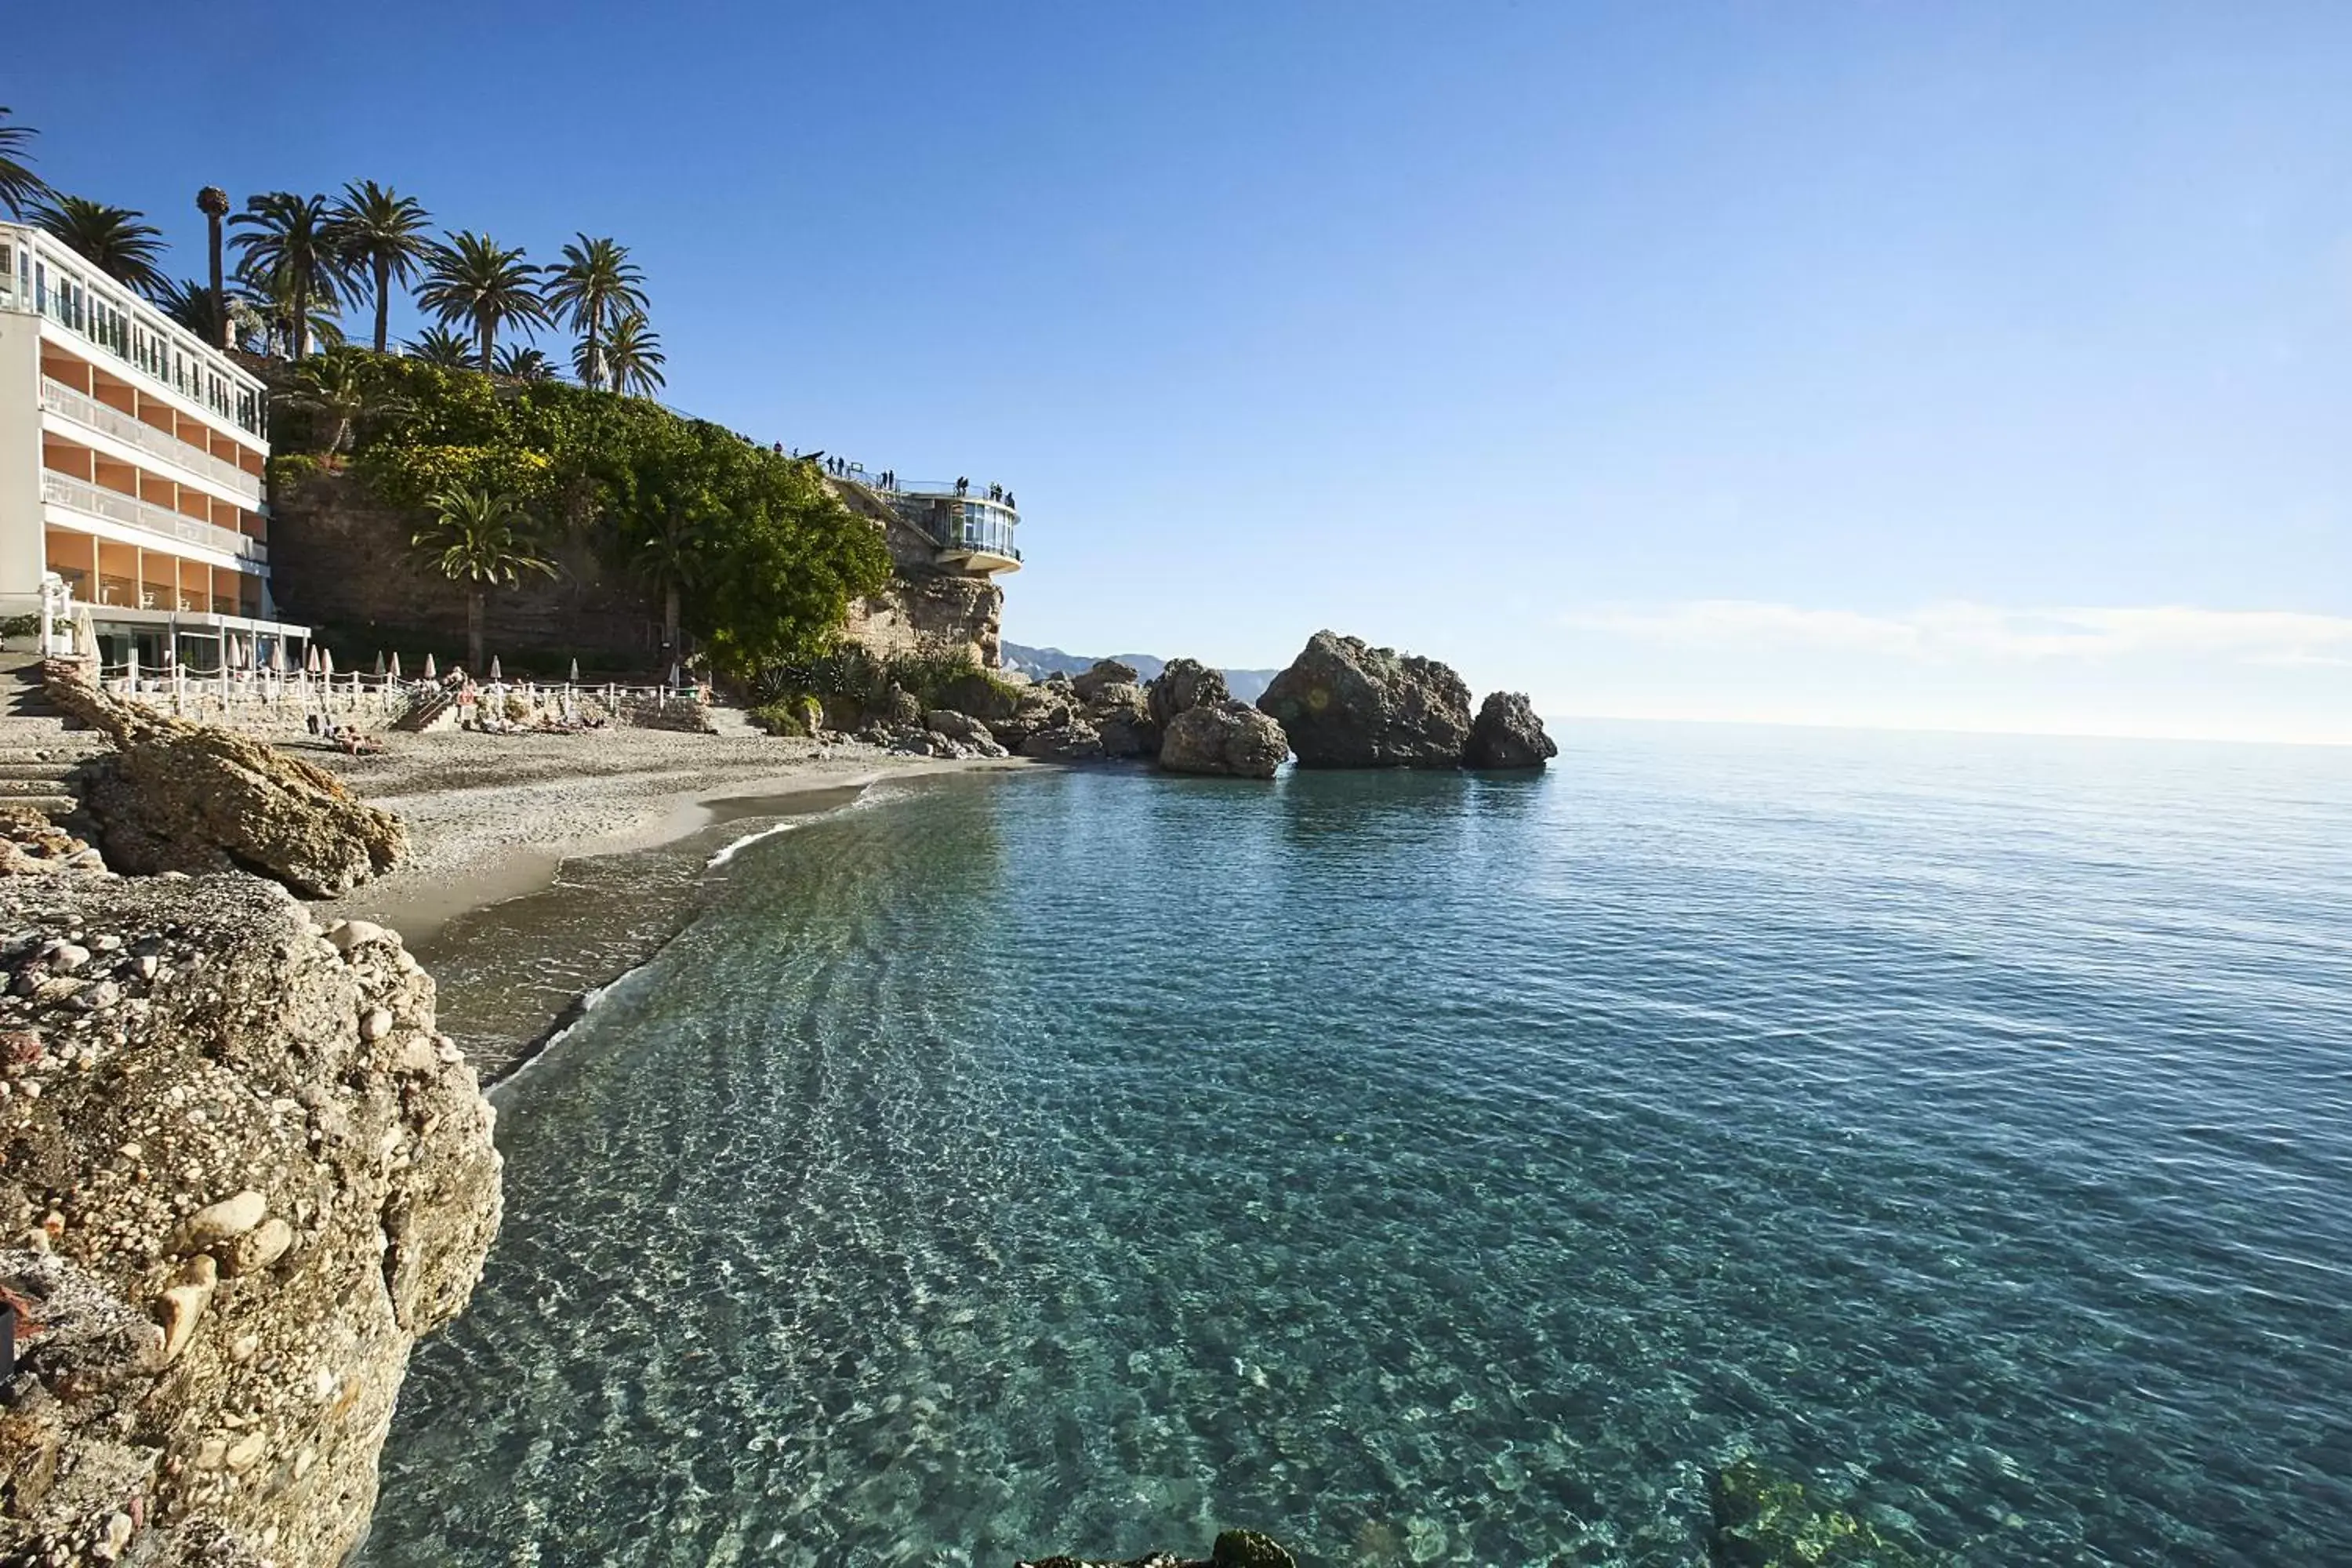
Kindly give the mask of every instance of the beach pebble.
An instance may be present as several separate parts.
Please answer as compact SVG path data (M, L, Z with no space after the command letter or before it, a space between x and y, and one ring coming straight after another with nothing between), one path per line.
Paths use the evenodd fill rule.
M326 932L327 939L339 952L348 954L352 948L369 942L385 940L387 934L383 927L374 922L345 920L335 922Z
M51 945L46 956L52 968L62 973L71 973L79 969L89 963L91 955L88 948L70 942L61 942Z
M369 1042L380 1041L391 1031L394 1020L390 1012L381 1008L375 1008L368 1011L362 1018L360 1027L362 1038Z
M167 1250L177 1256L205 1252L222 1242L241 1237L259 1225L267 1214L267 1199L257 1191L246 1190L201 1208L188 1217L174 1233Z

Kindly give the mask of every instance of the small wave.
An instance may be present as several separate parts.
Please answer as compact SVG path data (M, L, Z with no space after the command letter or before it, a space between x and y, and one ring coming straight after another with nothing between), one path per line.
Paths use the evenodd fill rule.
M800 826L804 819L795 819L777 823L738 837L720 848L709 858L705 866L706 870L716 869L727 864L741 850L752 844L791 830Z
M556 1017L542 1035L509 1063L505 1070L483 1087L487 1089L503 1089L517 1081L579 1027L597 1006L617 987L647 966L651 959L630 967L604 985L592 987L572 999Z

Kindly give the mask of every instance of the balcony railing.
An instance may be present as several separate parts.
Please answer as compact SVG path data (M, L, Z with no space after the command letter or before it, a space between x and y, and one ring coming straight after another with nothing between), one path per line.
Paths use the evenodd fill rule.
M97 271L82 257L36 229L0 224L0 310L40 315L171 391L258 437L266 437L268 396L261 383L150 304Z
M165 461L205 474L258 505L263 494L263 479L205 450L45 375L41 384L41 404L44 409L120 439Z
M260 540L183 515L177 512L52 470L43 471L42 496L45 502L265 564L268 559L267 544Z
M1019 562L1022 558L1013 542L1014 525L1000 517L976 518L968 516L960 521L951 521L948 525L948 538L942 542L942 549L983 552Z

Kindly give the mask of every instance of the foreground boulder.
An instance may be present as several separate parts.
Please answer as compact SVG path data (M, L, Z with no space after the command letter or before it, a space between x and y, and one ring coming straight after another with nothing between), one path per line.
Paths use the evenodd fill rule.
M144 875L241 869L270 877L307 898L333 898L397 864L408 848L404 826L396 816L363 803L331 773L235 731L167 717L107 695L87 681L78 666L52 665L47 689L58 707L108 734L115 749L89 763L82 792L109 865L117 871Z
M1227 700L1184 710L1171 721L1161 738L1158 764L1164 770L1176 773L1272 778L1290 751L1283 727L1268 715L1239 701Z
M453 1319L467 1300L499 1220L499 1159L474 1072L435 1024L433 984L389 931L355 921L320 933L302 907L274 883L241 875L132 881L102 874L1 879L0 1092L0 1282L26 1309L19 1372L0 1417L0 1563L255 1563L331 1568L362 1535L375 1497L377 1459L414 1341Z
M1399 654L1327 631L1317 632L1297 658L1271 682L1256 706L1279 721L1302 768L1459 767L1471 730L1470 693L1460 677L1448 667L1433 659Z
M1526 694L1496 692L1486 697L1474 723L1463 755L1465 766L1484 770L1540 769L1559 752L1556 743L1549 738Z
M1181 658L1169 661L1148 687L1149 712L1153 723L1163 732L1179 714L1200 707L1229 701L1232 694L1223 673L1190 658Z

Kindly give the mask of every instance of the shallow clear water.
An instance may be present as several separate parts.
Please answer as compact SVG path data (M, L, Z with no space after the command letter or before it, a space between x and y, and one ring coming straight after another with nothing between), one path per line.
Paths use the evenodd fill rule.
M1008 1563L1016 1553L1201 1549L1220 1523L1270 1529L1315 1563L1701 1562L1709 1468L1751 1453L1942 1561L2318 1564L2352 1552L2352 753L1591 725L1548 777L1289 775L1269 787L1117 773L1045 773L904 788L744 850L678 939L501 1093L508 1224L470 1314L418 1355L394 1429L369 1563Z

